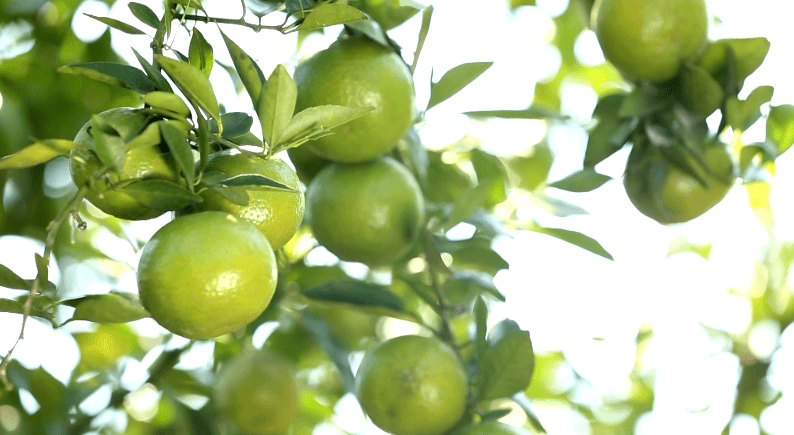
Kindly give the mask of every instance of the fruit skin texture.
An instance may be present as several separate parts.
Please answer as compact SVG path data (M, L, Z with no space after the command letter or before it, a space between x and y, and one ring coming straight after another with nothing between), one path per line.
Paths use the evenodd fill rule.
M279 182L294 190L293 192L262 186L245 187L249 197L249 203L245 206L233 203L214 190L206 189L200 192L204 201L190 207L189 211L224 211L240 217L254 224L268 239L273 249L279 249L289 241L299 228L305 212L305 198L298 176L285 162L276 157L266 159L250 157L240 153L232 154L229 150L211 154L205 171L220 171L230 176L245 174L255 174L262 175ZM177 214L182 215L184 211Z
M243 354L235 358L224 367L216 383L214 390L214 398L216 406L225 417L244 433L265 435L285 433L296 416L298 405L297 387L295 380L295 370L292 364L279 355L267 350L259 350Z
M415 102L415 91L411 74L401 57L392 51L368 39L362 37L338 39L327 48L299 64L294 75L298 91L296 112L318 105L338 105L354 107L374 107L374 110L350 122L333 129L334 134L322 137L305 145L318 155L329 160L343 162L359 162L371 160L395 147L399 139L403 137L414 121L416 111Z
M107 214L123 219L132 220L140 220L151 219L163 214L166 210L154 209L143 204L124 192L112 188L113 184L127 180L138 179L161 179L180 184L184 182L179 173L176 164L165 145L159 144L128 149L123 167L121 172L111 172L108 178L102 178L96 181L86 196L89 202ZM78 132L74 140L79 146L70 152L70 169L74 183L79 186L86 184L92 174L104 166L92 151L95 150L93 138L89 131L91 124L90 120ZM125 107L110 109L99 114L101 118L118 132L121 138L128 142L146 127L147 117L134 109Z
M362 407L376 425L385 431L397 435L439 435L448 431L460 420L465 410L468 384L465 369L452 349L436 339L420 336L410 335L390 339L378 345L364 356L356 376L356 395Z
M310 227L317 241L342 260L360 262L373 266L388 265L408 252L424 221L424 200L419 186L409 171L393 159L383 156L375 161L358 164L331 164L323 169L314 179L307 190L307 215Z
M180 217L168 223L155 233L143 249L137 271L137 279L141 302L159 324L172 332L191 339L208 339L229 333L251 322L263 312L271 300L276 287L277 273L275 256L266 238L253 224L224 212L208 211Z
M595 3L592 15L593 27L606 58L628 78L658 82L669 80L677 74L682 64L699 54L706 42L708 27L708 17L705 0L600 0Z
M497 421L489 420L491 421L485 421L464 427L463 429L456 431L454 435L530 435L529 432L522 428L508 425Z
M701 151L704 160L710 171L695 162L699 174L708 184L708 188L700 183L698 179L669 163L659 154L653 152L636 160L630 156L624 179L624 187L631 202L640 212L662 224L668 224L686 222L703 214L722 200L732 187L732 182L735 178L735 169L732 157L724 145L716 143L707 145ZM651 186L662 180L654 180L654 168L666 167L666 177L660 190L655 191Z

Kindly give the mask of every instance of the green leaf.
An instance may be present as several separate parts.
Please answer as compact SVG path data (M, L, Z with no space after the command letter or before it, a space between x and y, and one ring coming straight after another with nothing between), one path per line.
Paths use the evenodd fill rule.
M623 119L618 114L625 98L626 94L612 94L601 98L596 107L593 116L598 119L598 125L590 132L584 160L584 167L591 168L621 149L638 123L638 118Z
M149 179L151 180L144 180L130 184L118 190L129 195L146 206L151 208L165 211L168 210L177 210L202 201L202 197L174 183L163 180Z
M478 149L471 150L471 162L474 168L479 184L488 181L492 181L485 208L490 208L506 200L509 187L507 172L504 164L498 157Z
M0 158L0 170L7 169L15 169L32 167L49 161L58 156L68 156L70 150L78 146L77 144L69 140L55 139L38 140L34 143L13 154Z
M147 61L133 48L131 48L135 55L145 72L149 79L155 83L157 89L161 91L167 92L171 92L173 91L170 84L161 73L158 69L154 68L152 64Z
M652 87L635 87L633 91L628 94L625 94L617 114L621 118L627 118L636 116L643 117L660 110L672 103L672 95L668 92Z
M707 243L701 244L692 242L683 235L669 241L667 258L671 257L677 254L686 253L693 253L700 256L705 260L709 259L712 247L712 243Z
M257 174L240 174L226 179L219 182L218 185L231 187L254 186L274 188L291 192L295 192L295 190L281 183L263 175Z
M230 113L226 113L221 116L224 130L221 137L228 139L232 139L246 134L250 132L250 129L253 124L253 118L245 112L231 112ZM218 134L218 128L217 124L214 120L210 120L210 132L214 134Z
M444 101L453 96L477 78L493 65L493 62L477 62L462 64L454 67L445 73L437 83L431 83L430 95L430 99L428 103L427 110Z
M468 218L477 210L484 207L487 203L496 180L490 179L477 185L466 193L457 198L443 227L446 231L450 229L461 222L465 221Z
M518 323L511 319L503 319L494 325L491 329L488 336L488 340L489 346L493 346L500 341L506 336L511 333L518 331L522 331Z
M553 155L548 145L544 143L540 143L532 147L528 156L511 156L507 162L507 166L518 179L514 184L519 187L528 191L532 191L543 184L547 180L553 161Z
M590 252L610 260L614 260L610 253L606 251L600 243L594 239L578 232L557 228L547 228L533 222L528 229L539 233L548 235L562 240L586 250Z
M302 294L311 299L321 301L340 302L365 307L378 307L400 312L405 312L405 306L403 300L397 295L393 293L383 286L350 280L338 280L325 283L303 291Z
M692 112L703 117L707 117L721 107L725 95L721 84L715 79L704 69L695 65L686 63L682 69L681 78L681 93L680 98L685 107Z
M48 283L49 270L48 268L49 264L49 260L38 254L34 254L34 261L36 266L37 272L36 278L39 282L44 283Z
M19 290L29 290L31 287L31 283L23 279L16 274L4 265L0 264L0 287Z
M477 297L485 293L489 294L498 300L504 302L505 298L496 287L491 274L479 271L455 269L452 274L443 285L444 292L451 304L469 304Z
M297 28L297 30L303 31L314 30L337 24L341 24L366 19L366 14L353 7L343 3L321 3L314 7Z
M189 63L203 72L205 76L209 77L214 63L214 59L213 48L206 40L198 29L199 28L194 28L189 47Z
M782 154L790 148L794 142L794 106L789 104L774 106L770 109L766 125L766 139L777 146L778 156Z
M103 23L122 32L133 35L144 35L145 33L133 26L123 22L111 18L105 17L99 17L86 13L85 15Z
M262 88L256 109L262 128L264 141L271 147L275 146L289 125L293 115L297 98L297 89L296 84L283 65L278 65Z
M530 106L529 108L521 110L497 110L464 112L465 115L474 118L491 118L514 119L556 119L561 120L569 118L542 107L536 106Z
M58 68L59 72L84 76L94 80L124 88L131 89L143 94L157 90L157 86L143 71L128 65L109 62L92 62L88 63L75 64L63 66Z
M265 78L261 70L254 60L233 41L226 36L222 31L221 33L236 70L251 100L254 107L258 107L258 101Z
M229 187L221 185L214 185L208 187L210 188L218 193L231 202L238 205L245 206L249 205L249 196L247 192L244 188L236 187Z
M278 9L282 2L273 1L259 0L245 0L245 4L248 10L256 16L260 18Z
M187 136L179 129L167 121L158 121L160 132L169 149L184 177L187 182L189 190L193 191L193 186L195 182L195 169L192 149L189 144Z
M741 39L723 39L708 44L697 64L713 76L719 76L727 68L729 61L728 51L732 52L734 60L734 71L737 81L742 82L762 64L770 48L770 42L763 37Z
M547 432L541 423L539 419L532 403L528 396L524 392L520 392L512 396L513 401L520 406L527 416L531 424L535 430L541 433L546 434Z
M97 295L92 295L64 302L64 304L75 308L72 318L68 321L79 320L85 320L100 323L124 323L149 317L149 313L144 309L134 294L127 294L112 292L107 294Z
M169 116L174 119L179 119L186 120L191 114L190 109L182 98L172 92L159 91L155 91L145 94L143 97L144 104L156 109L160 109L168 112Z
M750 93L746 100L741 100L736 97L728 97L725 108L728 125L737 130L745 131L757 121L761 116L760 107L770 101L773 95L774 89L770 86L759 86Z
M189 101L201 108L208 115L215 119L220 125L221 132L223 128L219 112L219 106L211 84L208 79L201 70L188 63L176 60L160 55L155 56L157 61L171 78L177 86L182 91Z
M303 313L303 322L306 327L314 336L317 341L335 365L339 371L347 391L353 393L355 390L355 378L351 369L349 359L349 353L342 341L339 337L335 335L327 323L323 319L304 310Z
M0 312L3 312L15 314L23 314L24 310L23 304L15 300L7 299L0 299Z
M494 344L486 353L480 363L480 378L478 399L483 400L490 400L500 398L506 398L524 390L529 386L534 368L534 354L529 332L525 331L513 331Z
M591 169L583 169L585 170L578 171L560 180L549 184L548 186L567 191L580 193L587 192L597 189L613 178L599 173Z
M116 135L104 133L112 129L106 124L103 119L97 115L93 115L91 119L92 125L92 134L96 153L100 161L116 172L120 172L124 166L127 148L123 139Z
M134 16L137 18L143 23L155 29L159 28L160 24L160 21L156 14L147 6L143 4L135 2L130 2L128 6Z
M414 59L410 68L411 73L414 73L428 33L434 8L431 4L424 9L422 16L422 20L417 40L417 46L414 52Z
M373 107L366 107L360 108L331 105L323 105L308 108L296 114L292 119L276 145L276 150L280 150L305 143L304 139L311 135L311 133L319 131L326 132L334 128L360 117L373 110Z
M488 344L486 339L487 333L487 326L488 310L484 300L481 296L478 296L475 301L473 309L473 312L475 320L476 349L477 349L478 360L482 360L488 349Z
M285 3L286 12L288 15L300 11L304 11L310 9L314 6L314 0L286 0Z

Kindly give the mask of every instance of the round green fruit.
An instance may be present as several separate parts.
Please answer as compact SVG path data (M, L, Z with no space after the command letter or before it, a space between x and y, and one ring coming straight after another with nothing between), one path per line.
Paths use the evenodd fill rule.
M460 430L456 431L454 435L531 435L527 430L518 427L512 426L496 421L491 420L489 421L485 421L470 425L465 427Z

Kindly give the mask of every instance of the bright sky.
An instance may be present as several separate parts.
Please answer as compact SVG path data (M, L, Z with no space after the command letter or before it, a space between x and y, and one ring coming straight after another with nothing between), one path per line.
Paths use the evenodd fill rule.
M634 365L636 334L643 323L653 325L655 337L643 363L656 367L656 399L654 411L642 418L637 435L677 433L718 434L729 417L739 360L705 335L700 323L740 333L749 326L750 304L743 298L728 294L727 288L749 289L754 265L767 237L747 206L745 190L736 186L726 200L702 217L681 226L661 227L638 213L627 200L619 178L589 194L560 195L592 212L588 217L544 218L542 223L581 231L599 240L616 259L613 263L552 238L524 231L498 243L497 248L510 262L511 268L496 278L509 303L493 306L494 320L509 316L531 331L536 352L563 350L570 364L559 369L562 377L574 370L592 382L590 394L625 394L626 376ZM560 14L568 4L566 0L538 0L538 8L523 8L514 15L476 0L433 0L435 11L431 31L416 73L419 105L428 98L430 70L437 76L463 62L494 61L494 66L466 90L430 111L420 135L431 149L454 142L471 128L461 111L524 108L531 102L536 79L552 76L559 65L559 55L547 42L554 29L548 15ZM710 0L710 11L723 22L711 29L710 38L766 36L773 44L766 62L745 84L746 91L764 83L776 86L773 104L794 103L794 82L789 78L791 37L788 18L794 15L794 3L775 0L755 0L750 8L746 2ZM77 361L77 349L70 335L33 321L28 323L27 337L14 356L31 368L40 364L60 379L66 379ZM259 33L228 27L223 30L256 59L267 75L280 62L292 68L297 36L264 31ZM497 153L521 152L542 138L544 123L532 121L499 121L475 127L485 149ZM550 177L556 180L580 168L586 137L583 129L570 125L550 132L550 144L558 157ZM779 160L772 205L783 236L794 238L794 212L789 200L794 182L794 158L790 153ZM0 237L0 261L25 277L33 277L32 257L42 246L14 236ZM589 434L577 413L558 404L537 403L540 415L551 434ZM794 379L781 375L777 382L788 394L762 418L765 432L782 435L794 425L791 413ZM593 92L578 86L565 91L563 111L576 119L588 119L597 100ZM696 241L714 243L710 261L688 254L666 258L669 239L682 235ZM143 53L149 48L146 38L133 38L113 30L114 47L133 65L137 65L129 46ZM79 11L133 21L123 0L109 10L103 2L88 0ZM409 56L415 44L419 21L415 19L391 33ZM353 400L346 398L339 406L343 428L356 429L365 424ZM78 15L73 24L83 40L99 37L105 26ZM763 325L756 330L758 352L771 354L779 332ZM306 40L300 51L301 56L328 46L339 31L334 29ZM603 59L591 33L581 37L582 55L596 63ZM620 177L627 153L620 153L597 168L608 175ZM759 434L758 423L745 417L736 421L729 435ZM211 77L218 93L231 95L233 88L225 73L218 67ZM70 265L60 276L92 276L102 265ZM211 15L234 16L228 1L207 3ZM223 98L228 111L250 111L247 98ZM787 331L785 352L778 351L780 358L794 363L794 332ZM18 328L19 316L0 314L0 330L12 331ZM164 218L133 226L134 230L149 234L168 220ZM223 46L213 28L202 27L203 34L215 47ZM49 355L57 345L59 361L45 358L35 350L47 347ZM0 352L10 347L14 334L0 335ZM136 322L143 330L154 333L158 328L148 321ZM746 141L762 139L763 131L749 131ZM160 0L138 0L160 12ZM215 58L230 63L225 50L218 49ZM122 252L125 261L135 264L135 253ZM134 276L120 284L134 290ZM707 411L691 413L709 404ZM184 32L177 37L187 43Z

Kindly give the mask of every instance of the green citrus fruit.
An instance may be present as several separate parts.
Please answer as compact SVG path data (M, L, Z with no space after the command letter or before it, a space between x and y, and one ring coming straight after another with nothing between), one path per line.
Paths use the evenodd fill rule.
M141 146L131 147L127 150L123 166L119 172L111 171L91 184L91 188L86 196L89 202L107 214L123 219L132 220L141 220L154 218L167 211L146 206L122 190L113 188L118 183L133 180L160 179L180 184L184 182L175 163L165 143L148 143ZM77 186L85 185L103 166L96 154L91 122L89 121L79 131L73 141L79 146L70 151L70 168L73 180ZM97 115L126 142L133 140L143 131L150 119L139 111L131 108L113 108Z
M187 211L179 211L178 215L190 212L214 210L228 212L238 216L254 224L268 239L273 249L278 249L285 245L297 231L302 221L305 208L305 199L298 176L285 162L276 157L265 159L227 151L211 154L206 167L206 171L220 171L229 176L248 174L255 174L265 176L286 186L294 191L264 186L243 186L249 198L248 205L242 205L232 202L212 188L200 191L203 201L192 206Z
M619 70L629 78L657 82L669 80L677 74L685 61L691 60L699 54L706 42L708 27L708 16L705 0L600 0L595 3L591 18L596 35L606 58Z
M420 188L408 170L393 159L383 157L371 162L356 164L330 164L317 175L307 190L307 215L310 227L318 242L342 260L360 262L373 266L387 265L406 254L420 230L424 220L424 202Z
M491 420L481 422L467 426L458 431L455 432L455 435L530 435L528 431L518 427L512 426L496 421Z
M292 364L272 351L264 349L245 353L232 360L223 368L214 388L215 404L225 418L246 434L265 435L285 433L297 415L298 399L295 377L295 369Z
M117 364L121 357L131 355L140 350L135 332L126 324L99 324L94 332L78 332L73 335L80 349L81 358L79 364L80 369L106 371Z
M350 37L337 40L329 47L299 64L294 75L298 90L296 111L319 105L337 105L355 107L373 107L374 110L357 119L333 129L334 133L306 144L313 152L326 159L343 162L358 162L370 160L392 149L405 134L414 121L416 111L415 104L415 92L411 73L402 58L392 50L363 37Z
M464 367L452 349L436 339L418 336L401 336L379 344L364 356L356 376L356 395L363 409L378 427L395 435L439 435L448 431L461 419L466 406L468 383Z
M697 177L670 163L659 152L651 151L641 154L631 152L624 179L624 187L631 202L640 212L662 224L686 222L703 214L722 200L731 188L734 180L734 163L730 154L724 145L716 143L707 145L700 150L703 162L692 158L691 165L699 176ZM698 178L706 182L705 186Z
M372 19L378 23L383 30L389 30L402 24L419 12L419 7L402 6L400 0L357 0L349 2L351 5L367 13Z
M275 291L277 273L275 256L267 239L253 224L225 212L207 211L179 217L164 226L154 234L143 250L137 272L137 278L141 302L155 320L171 332L193 339L213 338L233 331L251 322L266 309Z

